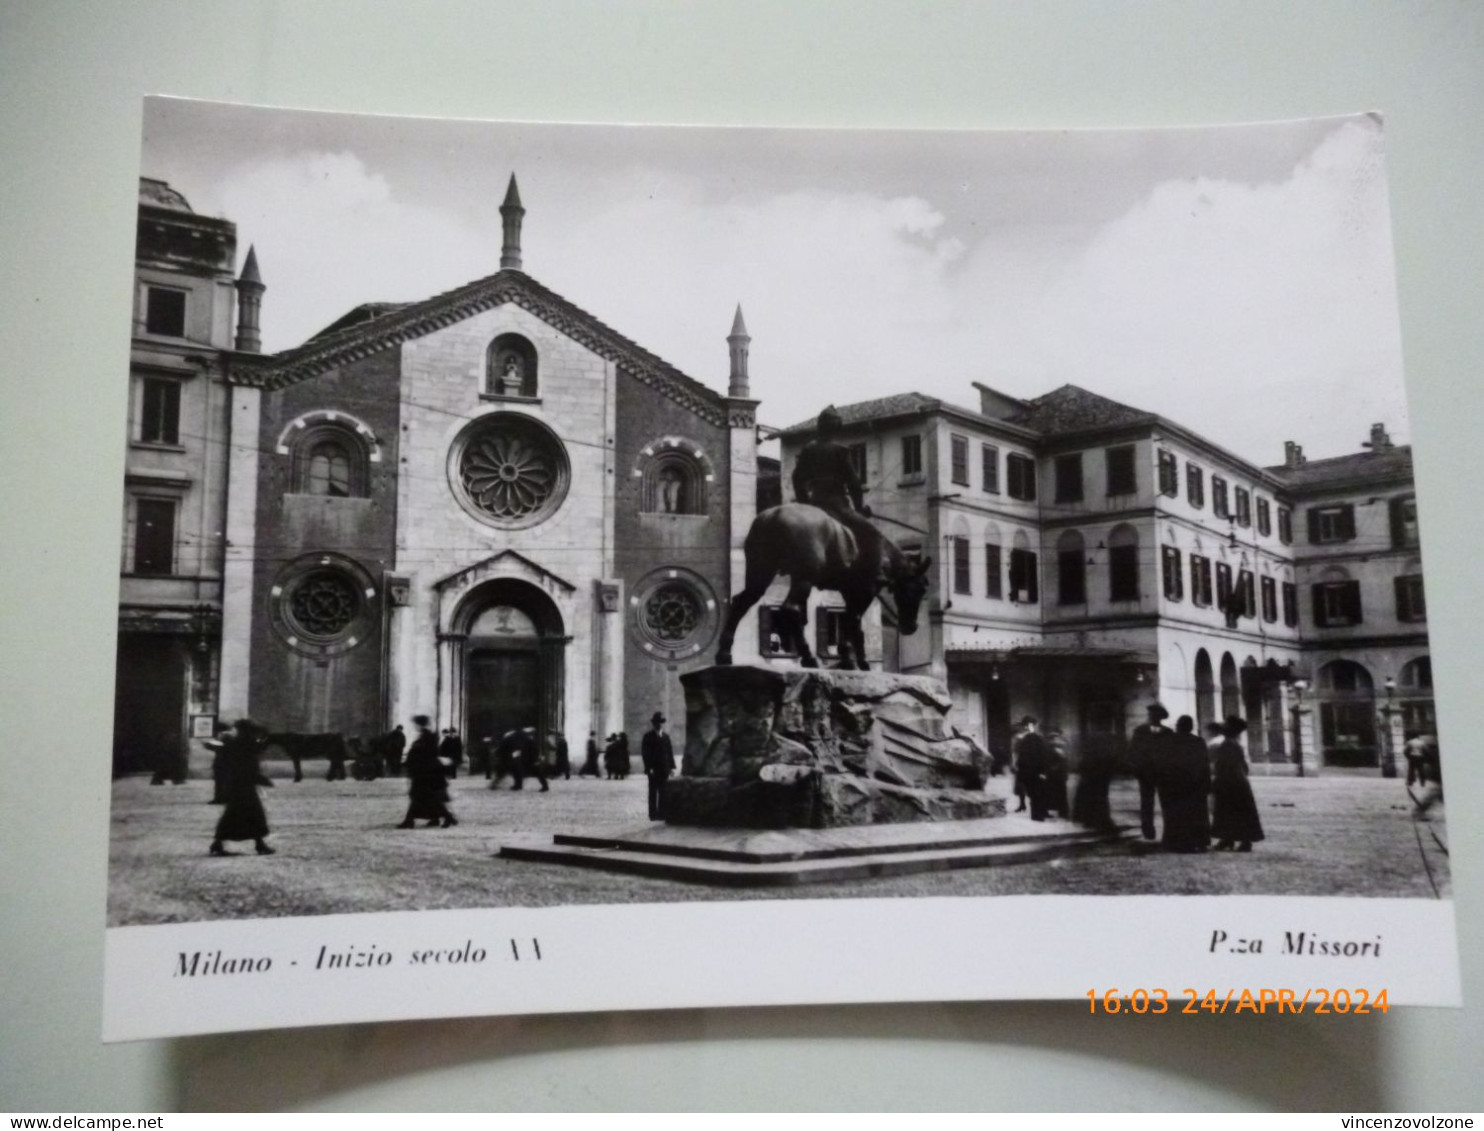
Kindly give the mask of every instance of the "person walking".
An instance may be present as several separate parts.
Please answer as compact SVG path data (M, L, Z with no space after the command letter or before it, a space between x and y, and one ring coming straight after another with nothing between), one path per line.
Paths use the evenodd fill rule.
M1146 709L1147 721L1134 729L1131 737L1129 750L1132 767L1139 784L1141 832L1144 840L1156 840L1155 809L1159 780L1169 760L1173 734L1164 724L1169 712L1159 703L1150 703Z
M571 774L569 746L563 733L553 731L554 745L554 763L553 776L560 774L564 780L570 780Z
M1047 770L1044 781L1045 803L1048 814L1054 813L1059 819L1067 819L1070 814L1068 791L1068 775L1069 769L1068 744L1063 732L1058 728L1052 727L1047 729L1045 737L1048 750Z
M666 719L662 713L656 711L651 720L651 730L644 735L641 742L641 760L648 782L648 808L650 821L664 820L664 798L668 779L677 770L671 738L664 730Z
M1225 739L1215 750L1212 766L1212 809L1211 835L1217 839L1216 849L1251 852L1253 843L1265 839L1252 789L1248 777L1248 763L1239 739L1248 727L1244 719L1229 715L1224 724Z
M451 727L443 731L443 737L439 744L438 751L439 758L445 763L447 777L451 780L457 777L459 768L464 758L463 742L456 729Z
M1209 846L1211 836L1208 803L1211 783L1210 752L1205 740L1196 733L1193 719L1186 714L1177 721L1168 764L1160 782L1160 805L1164 820L1162 843L1167 850L1184 853L1205 852Z
M259 758L267 732L247 718L236 722L235 733L222 736L222 769L219 783L224 807L208 852L213 856L236 855L225 850L223 841L254 840L257 855L271 855L276 851L264 841L270 832L265 811L258 790L259 785L271 787L273 783L262 775Z
M590 731L586 744L585 761L579 772L578 777L585 777L591 774L594 778L601 779L603 775L600 766L600 750L595 731Z
M526 727L515 732L512 744L514 782L511 790L523 790L525 777L534 776L539 780L542 792L549 791L544 759L535 727Z
M625 780L631 771L632 765L631 747L627 732L619 732L617 750L615 758L615 768L617 780Z
M406 767L409 780L409 806L405 818L397 827L403 829L413 829L415 820L425 819L429 828L441 825L445 828L458 823L448 807L447 773L438 753L438 740L432 732L429 717L419 714L412 720L418 732L407 752Z
M402 771L403 756L407 743L407 739L401 724L397 724L384 738L384 746L387 776L399 777Z

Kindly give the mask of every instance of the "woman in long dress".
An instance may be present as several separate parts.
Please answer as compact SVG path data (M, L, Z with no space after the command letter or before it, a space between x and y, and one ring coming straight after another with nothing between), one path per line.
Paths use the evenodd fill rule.
M1250 852L1254 842L1265 839L1254 796L1248 778L1248 763L1238 738L1247 728L1246 721L1231 715L1225 722L1225 740L1214 749L1212 772L1213 815L1210 834L1217 839L1216 849Z
M222 736L222 745L219 752L220 768L215 774L218 793L224 806L208 853L214 856L234 855L225 850L223 841L254 840L257 854L270 855L276 851L264 842L270 831L258 789L259 785L273 785L262 774L258 756L264 743L265 732L250 720L244 719L235 724L235 734Z
M431 731L429 717L420 715L412 719L419 732L408 749L405 765L409 780L409 807L403 821L396 827L407 829L413 828L415 819L425 819L428 823L426 827L434 827L440 824L445 828L458 823L448 807L449 798L446 769L438 755L438 740Z
M1205 852L1210 845L1210 815L1207 801L1211 785L1210 752L1205 740L1195 733L1193 720L1189 715L1180 717L1170 749L1170 756L1161 776L1159 791L1163 820L1163 846L1173 852Z

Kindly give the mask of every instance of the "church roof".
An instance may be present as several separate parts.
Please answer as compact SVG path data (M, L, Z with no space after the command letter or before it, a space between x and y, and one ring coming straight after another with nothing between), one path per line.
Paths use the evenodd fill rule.
M1007 417L1008 422L1023 426L1048 437L1109 427L1118 427L1152 423L1160 419L1155 415L1070 384L1066 384L1048 393L1025 401L1026 409Z
M728 415L725 397L631 340L568 300L518 270L507 269L422 301L405 304L363 304L298 347L272 355L247 359L234 368L233 383L277 390L425 335L506 303L516 304L712 424L727 426Z
M1284 465L1270 467L1266 470L1293 489L1319 489L1342 486L1352 482L1366 482L1395 478L1411 478L1413 474L1412 452L1409 444L1378 451L1365 451L1330 458L1307 461L1295 467Z

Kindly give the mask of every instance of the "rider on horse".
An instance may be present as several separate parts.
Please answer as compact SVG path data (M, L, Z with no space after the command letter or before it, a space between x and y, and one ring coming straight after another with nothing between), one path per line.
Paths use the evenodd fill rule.
M862 554L874 557L879 551L879 533L869 520L873 512L863 501L864 489L851 458L849 449L835 438L841 430L842 420L838 411L832 405L821 412L817 424L818 435L800 452L793 475L793 484L796 501L819 507L841 522L856 535Z

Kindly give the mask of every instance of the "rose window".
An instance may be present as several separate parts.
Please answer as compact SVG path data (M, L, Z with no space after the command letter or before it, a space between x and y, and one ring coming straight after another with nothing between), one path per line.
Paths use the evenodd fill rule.
M705 615L696 594L687 586L676 582L660 586L645 602L645 623L651 634L664 645L677 646L687 641L696 631Z
M560 503L566 489L567 467L565 454L558 439L540 423L528 417L503 413L487 417L473 425L454 454L453 472L466 507L479 518L501 525L527 525L544 517Z
M288 602L288 613L293 622L306 636L324 639L336 637L350 626L360 612L360 594L352 580L339 572L319 571L306 576L293 590Z

